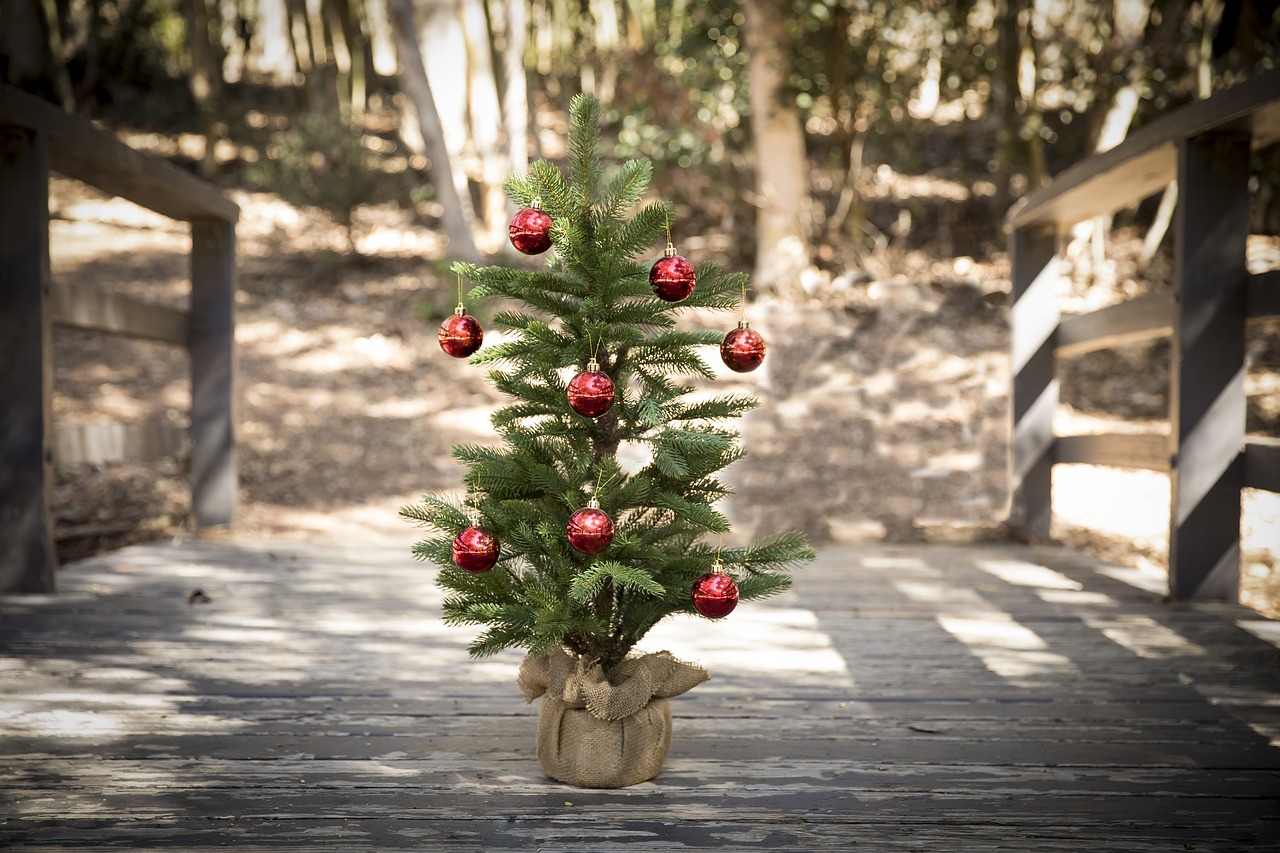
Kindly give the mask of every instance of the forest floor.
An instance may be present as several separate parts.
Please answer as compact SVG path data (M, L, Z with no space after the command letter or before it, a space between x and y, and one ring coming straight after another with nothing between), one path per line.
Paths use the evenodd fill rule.
M1002 538L1008 503L1008 266L1005 257L947 257L887 244L851 272L836 272L813 293L758 299L747 314L768 341L768 359L757 373L719 375L715 390L755 393L762 404L741 425L747 456L726 473L736 491L726 508L741 537L799 527L819 545L834 541L992 540ZM443 355L435 331L456 300L454 279L432 260L441 254L433 234L405 211L390 207L360 210L361 257L343 255L341 233L323 213L289 206L273 195L234 190L240 206L237 316L241 498L235 536L413 540L416 534L396 513L423 492L457 491L463 469L449 454L454 443L494 441L487 417L502 401L480 369ZM52 274L154 302L182 306L186 301L189 241L186 227L59 177L50 185ZM55 332L55 421L163 419L185 425L189 398L187 366L171 347L59 328ZM57 471L56 514L60 556L64 561L143 539L190 536L182 462L62 468ZM1055 472L1056 539L1124 564L1163 562L1169 498L1167 479L1159 474L1065 465ZM1063 375L1064 431L1160 430L1168 350L1144 345L1073 361ZM1247 603L1280 616L1280 495L1246 493L1244 574ZM1250 429L1275 434L1280 418L1280 335L1268 328L1252 346ZM1111 287L1074 286L1063 296L1068 310L1118 300L1136 289L1122 245ZM684 254L714 256L729 238L712 234L681 240ZM690 315L689 323L728 330L737 317ZM469 305L483 321L493 306ZM1258 251L1280 257L1280 248L1268 243Z

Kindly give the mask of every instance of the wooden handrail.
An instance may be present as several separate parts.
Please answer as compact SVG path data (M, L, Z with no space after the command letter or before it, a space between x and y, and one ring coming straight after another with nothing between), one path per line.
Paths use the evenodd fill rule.
M1249 276L1244 258L1249 226L1250 151L1280 140L1280 72L1279 68L1169 114L1136 131L1121 146L1083 160L1062 173L1051 186L1028 195L1009 211L1012 274L1011 527L1029 538L1048 538L1052 520L1052 466L1065 463L1086 463L1167 471L1171 479L1169 586L1171 598L1238 598L1241 488L1280 489L1280 442L1245 440L1245 330L1248 319L1280 314L1280 271ZM1177 180L1180 198L1171 234L1176 256L1171 292L1151 294L1087 314L1063 318L1057 305L1058 237L1076 223L1138 202ZM1054 435L1052 418L1059 403L1057 359L1164 335L1171 337L1169 434Z
M1051 224L1061 231L1092 217L1108 214L1141 200L1165 188L1176 176L1176 142L1213 131L1234 131L1250 136L1254 150L1280 140L1280 69L1273 69L1234 87L1174 111L1134 131L1123 143L1105 152L1082 160L1055 177L1053 183L1015 202L1005 218L1009 229L1024 229Z
M0 423L0 592L54 592L56 563L50 502L54 462L111 461L185 453L189 446L192 514L199 527L232 522L237 498L234 384L235 225L240 209L217 188L156 157L132 149L112 135L16 89L0 86L0 271L0 397L6 408ZM52 170L191 225L191 310L182 311L105 293L80 283L52 283L49 271L48 182ZM163 423L70 425L52 423L52 327L55 323L177 344L187 349L191 366L191 406L189 435Z
M137 151L115 137L47 103L12 87L0 86L0 123L39 130L47 142L50 169L92 185L112 195L121 197L176 220L185 221L209 218L235 223L240 208L215 187L159 158Z

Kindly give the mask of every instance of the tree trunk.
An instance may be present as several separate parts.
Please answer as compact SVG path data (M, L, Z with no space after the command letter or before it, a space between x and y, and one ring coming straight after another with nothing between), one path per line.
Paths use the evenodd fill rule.
M1013 201L1011 180L1017 164L1017 100L1019 96L1018 77L1021 37L1017 21L1017 0L997 0L998 57L997 72L993 81L994 98L999 104L999 124L996 132L997 168L995 177L997 209L1003 214Z
M189 81L190 90L199 115L205 138L205 152L198 166L199 175L206 179L212 179L217 171L216 148L219 137L213 106L222 89L222 75L220 62L212 41L210 12L207 0L186 0L186 11L191 67Z
M432 84L437 114L440 118L447 149L460 176L468 173L465 157L469 137L467 113L467 44L457 0L417 0L413 5L416 17L416 36L426 75Z
M495 0L494 6L505 10L502 51L502 77L501 84L503 121L506 135L510 170L522 174L528 171L529 164L529 148L528 133L529 123L528 90L524 58L527 42L528 14L525 0Z
M7 62L0 66L1 81L51 100L57 100L53 74L54 59L51 52L49 35L41 0L4 0L0 5L0 54Z
M292 86L300 66L291 31L291 19L286 0L258 0L252 24L255 35L245 65L255 75L265 79L268 83L279 86Z
M432 172L435 188L443 208L443 225L450 257L478 264L479 258L455 183L441 124L417 39L411 0L388 0L388 9L399 56L399 74L402 88L414 106Z
M486 249L491 252L498 250L507 233L507 207L503 185L507 170L507 157L502 145L502 121L497 84L494 71L491 33L482 4L473 0L463 0L461 9L467 49L468 116L471 133L480 162L480 196Z
M804 133L796 107L783 102L783 93L791 72L791 49L785 27L778 25L788 14L789 4L780 0L747 0L744 4L752 130L756 163L757 225L754 284L758 292L798 291L800 274L810 266L809 232L811 223L810 196Z

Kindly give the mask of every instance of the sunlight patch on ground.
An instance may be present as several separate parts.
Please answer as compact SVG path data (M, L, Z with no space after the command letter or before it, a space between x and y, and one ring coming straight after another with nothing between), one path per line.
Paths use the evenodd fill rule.
M1174 657L1203 656L1207 654L1204 648L1180 635L1175 631L1146 616L1134 615L1127 616L1121 619L1086 615L1081 617L1088 626L1097 630L1109 639L1144 659L1161 660Z
M908 599L915 602L929 604L947 604L949 609L967 612L976 612L998 614L1003 612L994 607L977 592L969 589L960 589L943 582L938 583L904 580L893 580L892 585Z
M1162 596L1168 593L1168 580L1166 571L1144 560L1141 565L1133 567L1112 566L1108 565L1099 566L1097 571L1102 574L1158 596Z
M1118 601L1111 596L1101 593L1093 592L1051 589L1040 589L1037 594L1039 598L1047 603L1071 606L1094 606L1115 607L1119 605Z
M1082 677L1080 671L1068 657L1047 650L1049 645L1037 634L1009 617L963 618L940 614L935 618L941 627L966 646L969 651L978 657L989 670L1014 684L1031 677L1070 678Z
M1006 583L1013 585L1058 590L1078 591L1082 589L1082 584L1069 578L1061 573L1038 564L1013 560L986 560L981 559L973 561L976 567L993 575Z
M822 681L825 686L854 689L855 683L843 658L836 649L829 635L820 628L817 616L809 610L790 606L741 604L728 618L712 620L686 615L674 616L654 628L641 644L646 651L669 650L677 657L695 662L715 674L746 677L756 676L763 671L785 672L799 683L806 679Z
M1280 649L1280 622L1257 620L1237 620L1236 624L1245 631Z

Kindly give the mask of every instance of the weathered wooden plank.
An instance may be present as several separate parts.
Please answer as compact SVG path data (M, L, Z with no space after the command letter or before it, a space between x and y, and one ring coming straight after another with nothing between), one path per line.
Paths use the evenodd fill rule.
M145 461L185 455L189 446L187 430L154 418L138 423L99 422L95 423L57 423L54 427L53 458L56 465L69 465L85 463L103 464L130 461Z
M46 138L8 124L0 113L0 253L0 396L5 409L0 421L0 593L54 591L56 559L51 518L47 510L54 483L49 455L52 417L52 350L50 316L47 301L49 278L48 239L48 144Z
M207 216L234 223L238 216L239 207L215 187L158 158L136 151L113 136L51 105L8 86L0 86L0 124L11 124L39 131L48 138L50 166L56 171L175 219L187 221Z
M1140 342L1172 334L1174 307L1168 293L1152 293L1086 314L1061 318L1055 337L1056 355L1060 358L1073 357L1097 350Z
M1056 177L1051 185L1028 195L1012 207L1006 219L1010 228L1016 230L1050 223L1060 231L1095 216L1108 214L1148 197L1178 178L1180 189L1179 207L1186 207L1185 185L1177 167L1177 142L1216 131L1252 132L1252 146L1258 149L1280 139L1280 68L1257 76L1251 80L1171 112L1132 132L1121 145L1075 164Z
M411 788L427 793L444 788L468 792L483 788L485 781L469 751L435 759L393 754L374 761L285 758L248 760L209 758L201 761L199 777L192 774L189 760L158 758L145 761L50 759L9 762L8 768L0 768L0 785L28 804L53 792L68 791L77 796L96 791L133 795L141 801L168 789L190 791L221 790L250 792L292 787L297 778L324 790L396 791ZM974 794L999 786L1006 795L1027 796L1042 794L1124 797L1136 795L1202 796L1207 781L1218 798L1268 800L1266 791L1274 773L1269 770L1160 767L1011 766L1000 764L917 764L844 760L804 761L787 758L774 761L771 770L777 778L802 778L809 787L893 793L931 791ZM741 761L699 758L676 746L676 751L650 788L677 790L695 776L701 786L727 786L742 778ZM502 769L507 791L524 796L546 792L546 784L535 762L525 756L507 761ZM442 775L453 780L446 783L435 781ZM38 814L33 804L27 814Z
M1056 463L1075 463L1163 471L1169 471L1169 436L1156 434L1106 433L1057 436L1054 457Z
M55 281L52 286L49 299L51 316L54 324L182 345L187 344L189 320L187 312L159 305L151 304L118 294L105 292L95 287L64 281Z
M589 850L601 853L686 850L847 851L854 845L878 851L906 851L1015 849L1021 853L1071 853L1085 848L1093 853L1161 853L1189 847L1201 853L1278 850L1273 841L1260 841L1251 827L1187 824L1160 825L1158 837L1139 836L1149 827L1118 821L1098 823L1076 820L1054 825L1006 824L974 816L968 823L913 821L894 809L866 809L843 824L811 813L774 824L769 817L735 819L717 817L713 808L697 815L673 814L647 819L617 819L593 810L582 814L571 805L549 802L540 814L467 817L437 820L408 807L394 819L290 815L243 818L231 815L193 825L168 815L144 821L81 820L34 827L57 838L52 846L22 847L45 851L113 848L100 840L116 831L129 832L134 849L176 846L191 853L249 847L327 853L340 842L345 849L379 851L394 849L437 850ZM19 831L8 836L20 846L42 836Z
M1247 276L1245 246L1249 228L1250 136L1232 131L1197 136L1178 145L1178 176L1181 197L1174 223L1175 259L1174 291L1177 313L1171 351L1170 417L1172 434L1171 511L1168 566L1171 596L1177 599L1238 600L1239 588L1241 489L1245 483L1242 450L1245 438L1245 284Z
M236 377L234 332L235 290L235 240L234 223L199 218L192 223L191 275L192 279L190 348L192 381L191 434L193 445L190 476L193 514L199 527L232 524L238 499L238 461L236 445Z
M1255 438L1248 439L1244 448L1244 479L1246 487L1266 490L1280 493L1280 439Z

